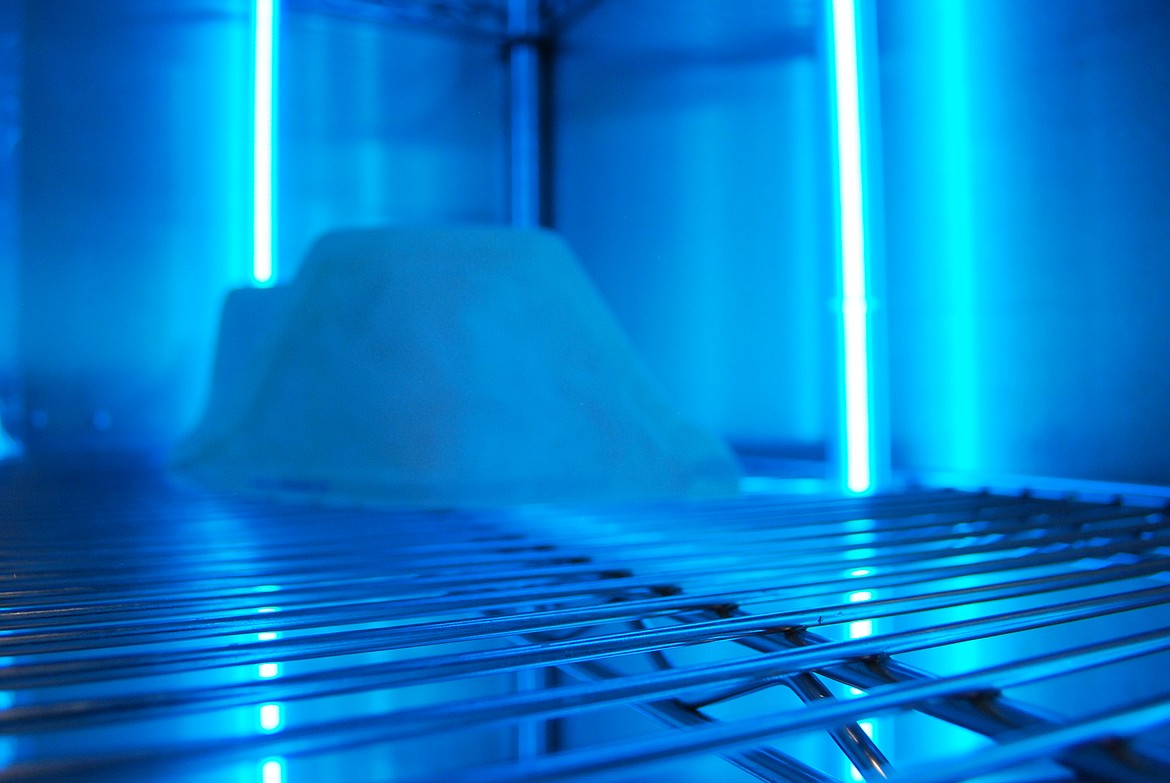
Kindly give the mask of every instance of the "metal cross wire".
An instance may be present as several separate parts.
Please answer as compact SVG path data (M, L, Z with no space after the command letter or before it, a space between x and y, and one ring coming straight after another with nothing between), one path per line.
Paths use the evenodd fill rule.
M732 500L584 508L538 507L475 511L379 510L227 498L171 485L155 474L30 473L0 472L0 509L6 534L0 546L0 738L0 780L223 778L227 769L253 780L256 759L282 759L289 769L368 768L370 779L557 780L631 774L672 759L719 756L758 780L824 782L856 774L867 779L959 780L1044 759L1088 780L1165 780L1170 766L1149 732L1170 726L1170 693L1154 687L1118 693L1094 710L1054 717L1003 693L1059 677L1079 688L1093 672L1123 665L1157 669L1170 655L1170 520L1161 510L1022 497L925 492L851 499L749 496ZM866 735L862 720L901 721L916 713L996 739L994 748L957 748L927 768L914 768L915 753ZM943 652L1048 633L1005 658L969 661L935 677L906 663L907 656ZM431 750L454 736L490 739L472 761ZM623 721L616 709L649 716L666 728L655 732L640 723L609 737L600 728ZM837 754L808 754L801 737L830 737ZM877 633L851 639L846 628L872 622ZM261 727L247 723L262 704Z

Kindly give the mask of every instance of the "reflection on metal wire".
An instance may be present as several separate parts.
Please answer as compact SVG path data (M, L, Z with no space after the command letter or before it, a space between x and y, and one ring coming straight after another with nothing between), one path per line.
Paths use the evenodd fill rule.
M688 756L717 756L762 780L816 782L906 774L920 781L947 780L1045 758L1090 778L1123 781L1170 771L1158 751L1117 741L1167 724L1168 692L1088 693L1100 702L1060 723L1004 695L1004 690L1170 655L1170 520L1159 509L932 491L848 499L757 495L722 501L608 507L394 512L239 500L174 489L150 474L72 481L64 494L60 477L0 474L0 488L9 499L3 549L5 648L12 663L0 669L0 690L23 694L0 710L0 735L38 739L6 777L143 780L236 764L262 783L282 782L299 764L374 765L433 780L501 781L582 779ZM946 760L922 771L891 750L896 721L917 712L998 741L996 753L948 751L945 736L932 745ZM902 656L1009 642L1030 633L1028 651L931 676L902 662ZM444 742L457 731L474 764L437 752L419 762L418 743ZM665 726L661 732L629 737L618 708L631 708ZM801 738L820 735L832 740L810 751ZM248 731L234 731L233 714L248 715Z

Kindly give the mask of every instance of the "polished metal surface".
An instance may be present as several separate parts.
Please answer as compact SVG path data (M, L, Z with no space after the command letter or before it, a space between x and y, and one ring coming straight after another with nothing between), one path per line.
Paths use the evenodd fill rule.
M287 0L287 6L294 10L328 14L387 24L412 26L450 33L503 40L517 36L538 38L563 30L603 0L533 0L536 29L517 32L514 27L512 6L516 0Z
M1166 780L1170 690L1161 674L1170 658L1170 522L1162 508L934 491L859 498L752 494L731 500L592 507L524 507L470 511L367 508L211 495L143 467L101 471L11 466L0 471L0 780L467 780L658 779L808 781L871 779L949 781L1008 771L1009 779Z

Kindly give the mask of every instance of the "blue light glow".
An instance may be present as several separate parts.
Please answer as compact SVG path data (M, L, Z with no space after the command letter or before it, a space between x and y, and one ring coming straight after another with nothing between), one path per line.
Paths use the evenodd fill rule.
M834 99L836 128L839 212L844 404L844 436L845 485L851 493L864 493L872 488L872 454L870 424L870 384L867 283L860 81L856 11L856 0L833 0L831 15L833 46Z
M279 731L283 725L283 716L282 705L277 703L270 703L262 705L259 709L259 724L262 731L269 733Z
M262 679L269 679L278 677L280 674L280 667L278 663L262 663L258 665L258 677Z
M848 628L848 632L849 638L854 639L867 637L873 634L873 620L865 619L849 623ZM872 591L866 590L859 590L853 592L848 595L849 602L854 603L866 602L873 600L873 595Z
M2 424L0 424L0 461L10 458L19 457L23 451L20 443L10 436L5 430Z
M852 639L863 638L873 634L873 620L866 619L848 623L848 636ZM866 602L873 600L873 592L869 590L859 590L851 592L848 596L848 601L852 603ZM854 576L865 576L872 572L868 569L858 569L850 573Z
M14 763L16 756L16 739L9 737L0 737L0 769L10 766ZM0 710L10 709L16 702L15 693L10 691L0 691ZM0 668L10 666L13 660L10 656L0 657Z
M947 274L939 294L948 304L948 321L941 324L950 350L938 370L952 408L941 417L941 424L949 429L940 431L941 438L951 446L950 465L959 472L977 471L982 467L980 378L977 373L979 366L979 327L976 317L978 286L975 257L977 239L973 225L973 173L968 52L969 41L978 34L977 19L972 18L979 4L940 3L921 19L936 45L932 78L926 81L932 93L930 101L936 113L937 157L939 188L932 196L939 222L939 257Z
M284 783L285 778L284 771L284 761L281 759L267 759L261 763L260 772L260 783Z
M854 639L867 637L873 634L873 624L872 620L865 619L849 623L848 628L848 634L849 638ZM852 603L856 603L869 601L873 599L873 592L866 590L861 590L850 593L847 599Z
M862 721L857 723L864 733L872 739L875 739L875 728L872 721ZM853 781L860 781L864 780L862 774L851 764L850 776Z
M847 632L849 639L858 639L868 637L874 634L874 622L868 618L848 623ZM867 602L874 599L874 593L869 590L857 590L848 594L848 602L853 603ZM865 733L873 740L875 734L875 725L873 721L867 720L858 724ZM864 577L872 574L872 569L861 568L850 571L850 577ZM862 776L855 766L849 764L850 779L857 781L863 780ZM865 692L852 686L848 692L853 696L861 696ZM872 523L871 519L865 522Z
M253 236L253 279L257 285L270 285L275 281L274 244L275 210L274 195L275 170L274 166L276 99L277 32L279 0L256 0L254 10L254 105Z

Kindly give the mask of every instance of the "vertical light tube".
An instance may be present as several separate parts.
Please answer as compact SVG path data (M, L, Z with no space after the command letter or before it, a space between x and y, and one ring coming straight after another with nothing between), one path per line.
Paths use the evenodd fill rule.
M858 54L857 0L831 0L831 17L838 198L842 333L842 381L843 385L845 486L851 493L865 493L873 485L871 421L868 292L867 287L866 248L860 60Z
M275 140L276 88L279 0L254 0L254 52L253 197L253 256L252 275L254 283L260 287L275 283L274 242L275 230Z

